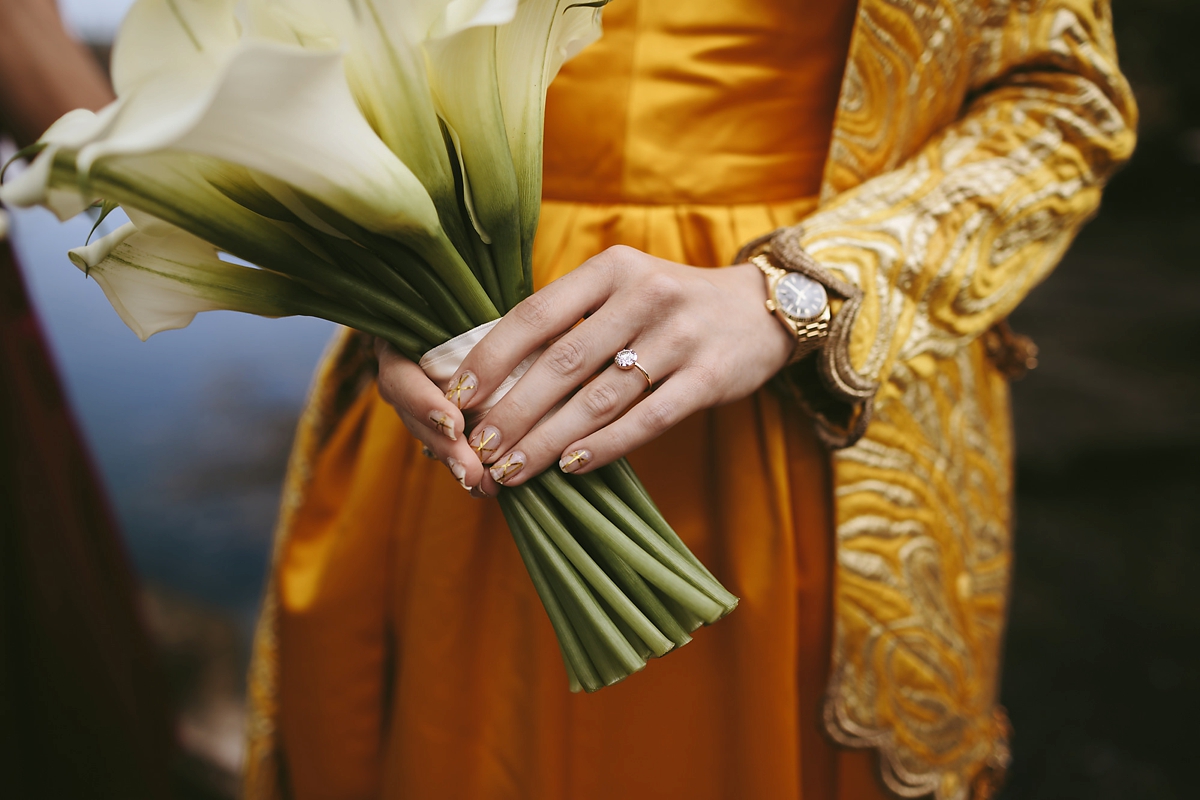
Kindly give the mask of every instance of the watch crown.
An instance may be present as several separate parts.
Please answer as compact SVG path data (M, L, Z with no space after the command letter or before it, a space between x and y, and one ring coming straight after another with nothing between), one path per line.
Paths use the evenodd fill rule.
M775 312L777 308L776 304L773 299L769 299L765 301L765 306L767 311L773 313Z

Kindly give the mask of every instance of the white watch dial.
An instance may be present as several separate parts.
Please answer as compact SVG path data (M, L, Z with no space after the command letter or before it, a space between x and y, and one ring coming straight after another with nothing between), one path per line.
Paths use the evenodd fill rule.
M799 320L809 320L815 318L824 310L828 302L826 290L820 283L796 272L790 272L779 280L774 289L775 301L778 307L791 318Z

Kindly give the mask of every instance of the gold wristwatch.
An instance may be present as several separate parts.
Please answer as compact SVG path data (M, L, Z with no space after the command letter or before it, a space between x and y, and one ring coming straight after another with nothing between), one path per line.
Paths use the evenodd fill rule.
M791 365L816 349L828 334L831 311L826 289L821 283L801 273L787 270L775 266L765 254L758 254L748 259L766 276L768 297L765 306L788 330L796 340L796 346L787 364Z

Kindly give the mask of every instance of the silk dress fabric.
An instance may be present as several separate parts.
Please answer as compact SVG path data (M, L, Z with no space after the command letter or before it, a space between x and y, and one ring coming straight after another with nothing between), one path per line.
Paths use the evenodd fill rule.
M694 415L630 459L666 515L695 553L742 599L738 611L623 683L591 695L570 695L554 634L494 502L471 500L440 464L427 460L372 384L343 388L347 407L320 437L281 529L273 595L279 665L276 716L282 794L299 798L602 798L625 797L868 798L884 796L866 753L838 749L822 732L819 718L830 649L832 540L828 458L804 417L766 390L733 405ZM540 286L611 245L625 244L683 263L712 267L728 264L744 241L801 219L815 206L853 14L851 2L622 2L605 9L605 37L564 69L547 100L545 202L533 261ZM325 366L317 394L358 369L334 362ZM655 354L641 357L653 373Z

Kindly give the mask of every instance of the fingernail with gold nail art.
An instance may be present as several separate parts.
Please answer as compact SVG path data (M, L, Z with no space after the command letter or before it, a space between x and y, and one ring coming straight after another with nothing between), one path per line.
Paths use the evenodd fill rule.
M494 426L486 426L475 431L469 439L470 446L478 453L481 462L488 463L489 459L497 453L500 442L500 433Z
M466 470L464 466L454 458L448 458L446 462L453 476L465 490L470 490L465 481L466 474Z
M592 458L591 452L585 449L572 451L572 452L562 457L559 462L559 467L562 472L570 474L576 472L586 465Z
M455 429L455 422L449 415L442 411L438 410L430 411L429 418L439 432L446 436L452 441L457 441Z
M460 409L470 400L478 386L478 381L475 375L469 371L465 371L456 376L451 382L445 396Z
M493 480L500 484L503 484L522 470L526 462L525 454L520 451L513 451L506 456L503 462L499 462L489 470Z

